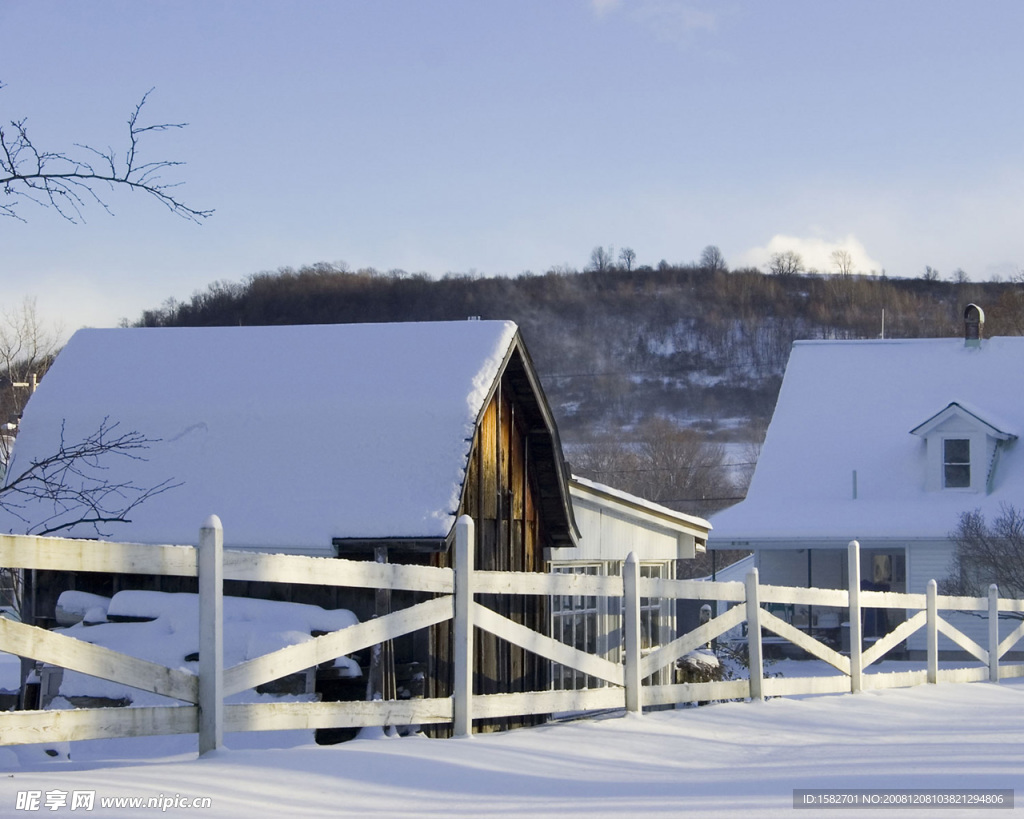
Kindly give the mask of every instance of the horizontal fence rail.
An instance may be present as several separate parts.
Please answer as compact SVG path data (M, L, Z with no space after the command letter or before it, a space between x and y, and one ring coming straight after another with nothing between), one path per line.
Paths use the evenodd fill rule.
M23 536L0 536L0 567L15 570L48 569L62 571L200 577L200 674L170 668L11 620L0 619L0 651L176 699L181 705L0 712L0 745L160 734L198 733L200 753L221 747L223 732L434 724L452 724L455 736L471 733L474 720L624 708L637 713L646 707L719 700L850 692L951 681L991 681L1024 675L1024 665L999 661L1024 638L1024 621L1001 638L999 615L1024 617L1024 601L999 598L994 585L986 598L939 595L933 580L924 595L860 590L860 545L851 541L848 551L850 590L795 588L761 584L755 568L742 583L640 577L638 559L631 553L620 577L565 573L483 572L472 567L473 521L464 516L456 524L455 569L223 550L219 520L212 516L200 530L199 547L142 545ZM222 596L224 579L425 592L432 599L224 668ZM267 702L226 704L224 698L450 619L452 623L453 694L449 697L357 702ZM523 595L541 598L600 597L618 600L624 662L614 662L525 627L474 600L475 595ZM477 629L601 682L596 688L473 695L473 637ZM642 685L649 678L746 623L749 678L721 681ZM641 600L650 598L734 604L696 628L644 653L640 647ZM850 629L850 653L840 652L765 608L777 604L847 609ZM763 656L766 633L791 644L835 668L834 675L787 678L766 676ZM864 670L922 630L925 634L926 668L919 671L864 674ZM906 609L907 618L865 648L861 630L862 613L871 609ZM947 611L968 612L988 619L988 645L982 645L941 616ZM944 635L981 665L939 670L938 637Z

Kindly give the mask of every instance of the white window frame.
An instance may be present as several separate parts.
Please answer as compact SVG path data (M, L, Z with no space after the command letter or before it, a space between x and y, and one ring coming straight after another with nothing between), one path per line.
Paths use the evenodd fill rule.
M597 596L566 596L550 597L550 632L553 638L616 663L622 662L620 599ZM641 598L641 652L647 653L669 641L674 631L674 607L671 598ZM551 561L549 571L553 573L572 573L605 576L621 576L623 561ZM551 685L556 691L607 686L607 682L554 662L551 674ZM640 561L641 577L673 578L675 560ZM654 684L666 684L672 682L671 667L655 673L649 681Z
M967 436L948 436L942 438L942 487L948 489L970 489L973 484L973 465L972 460L973 450L971 438ZM966 460L951 460L948 450L951 443L961 443L967 446L967 455ZM962 471L966 466L966 483L956 482L950 483L950 470Z
M617 663L619 655L619 645L612 645L610 606L616 602L601 596L580 595L551 597L551 633L554 639ZM552 687L556 690L570 690L608 685L607 683L577 670L555 663L552 667ZM552 573L598 575L609 574L608 561L571 561L564 563L552 563L549 569Z

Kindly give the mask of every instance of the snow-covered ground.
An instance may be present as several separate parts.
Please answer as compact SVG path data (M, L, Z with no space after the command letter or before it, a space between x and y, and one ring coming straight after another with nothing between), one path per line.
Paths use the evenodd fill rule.
M165 814L198 813L180 806L183 799L210 797L213 805L197 814L210 817L305 816L573 817L694 816L732 817L837 816L836 809L793 810L793 789L1013 789L1018 802L1014 810L955 809L912 811L909 816L1024 816L1024 681L999 683L943 684L848 695L777 699L759 703L727 703L626 717L620 714L457 740L436 740L419 737L363 739L336 746L225 750L197 760L191 737L80 743L72 748L71 759L47 758L34 748L0 749L0 816L30 815L16 810L19 792L39 791L43 811L48 792L95 791L94 816L154 816L160 809L102 808L103 797L161 797L180 801ZM838 816L887 815L894 810L840 810ZM66 806L47 815L71 812Z

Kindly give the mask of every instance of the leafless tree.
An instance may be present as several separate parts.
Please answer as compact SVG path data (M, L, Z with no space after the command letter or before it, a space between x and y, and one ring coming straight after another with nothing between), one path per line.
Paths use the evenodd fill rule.
M926 281L938 281L940 277L939 271L929 265L926 265L924 271L921 276L922 279Z
M601 246L597 246L591 251L590 262L587 269L596 272L605 272L611 270L614 266L614 253L612 247L605 248Z
M998 515L989 523L979 509L962 514L956 530L952 535L955 545L954 560L950 576L944 585L944 591L975 596L986 594L988 585L995 582L1002 597L1024 597L1024 512L1009 504L1002 504Z
M651 476L657 476L647 495L652 500L705 515L721 507L720 499L732 496L734 491L726 469L724 447L712 442L695 430L682 428L668 419L654 418L642 424L638 431L638 445L641 456L653 471Z
M612 439L593 441L575 448L571 456L572 466L578 475L602 482L672 508L694 514L705 515L734 501L735 490L724 462L724 449L693 430L683 428L665 418L651 418L640 425L629 437L619 436Z
M573 446L570 458L572 471L575 475L610 485L635 494L641 494L635 477L640 471L642 466L638 453L626 443L619 439L602 438Z
M724 448L694 430L686 429L665 418L653 418L644 422L627 438L623 436L594 441L572 448L571 459L573 473L603 483L682 512L704 516L727 506L739 499L725 460ZM711 554L702 554L679 565L680 576L694 577L705 576L712 572ZM748 554L744 552L720 552L718 566L726 565Z
M703 250L700 257L699 266L703 269L712 272L727 272L728 269L723 255L719 248L713 245L708 245Z
M0 476L10 456L10 450L21 414L37 381L44 375L60 348L62 328L46 326L37 316L35 298L26 297L18 308L0 311Z
M1024 282L1019 273L1012 278L1011 282L998 299L991 311L992 324L1001 328L1000 335L1024 335Z
M769 261L769 272L774 275L795 275L801 273L804 269L803 260L799 253L788 249L787 251L779 252L772 254Z
M852 255L847 249L839 248L831 252L831 261L837 272L843 276L848 276L852 274L853 270L853 260Z
M26 200L55 210L71 223L83 221L83 209L89 201L110 213L110 208L100 192L103 188L124 188L149 194L176 215L198 223L212 214L213 210L199 210L186 205L174 192L180 183L165 181L164 173L184 163L166 160L146 161L142 157L141 142L152 134L186 127L187 123L142 124L141 117L152 88L134 108L128 119L127 141L121 152L78 144L67 150L47 150L38 145L29 134L26 118L11 120L6 127L0 125L0 187L7 201L0 201L0 215L24 221L17 207Z
M625 247L620 250L619 257L619 262L627 271L631 271L636 258L636 253L631 247Z

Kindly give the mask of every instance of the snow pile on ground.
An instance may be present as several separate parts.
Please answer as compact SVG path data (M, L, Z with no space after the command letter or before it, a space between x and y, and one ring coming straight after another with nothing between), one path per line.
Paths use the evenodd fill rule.
M680 677L679 681L689 683L717 681L725 678L723 674L722 664L718 656L709 649L697 649L686 654L675 663Z
M413 738L356 741L336 746L224 751L196 760L195 753L142 762L135 755L151 741L159 748L164 739L82 743L70 761L41 761L21 766L11 749L0 749L0 811L13 813L18 791L91 790L99 797L177 795L184 798L211 797L213 806L201 813L211 819L274 816L590 817L596 819L642 816L779 817L836 815L833 811L793 811L793 789L1015 789L1018 803L1024 799L1024 683L1015 680L1001 683L943 684L848 695L777 699L759 703L727 703L626 717L618 715L456 740ZM944 809L942 817L978 816L978 809ZM842 810L843 817L888 815L883 811ZM127 815L123 809L104 812L97 801L93 816ZM1021 815L1024 803L1011 810L996 810L992 816Z

